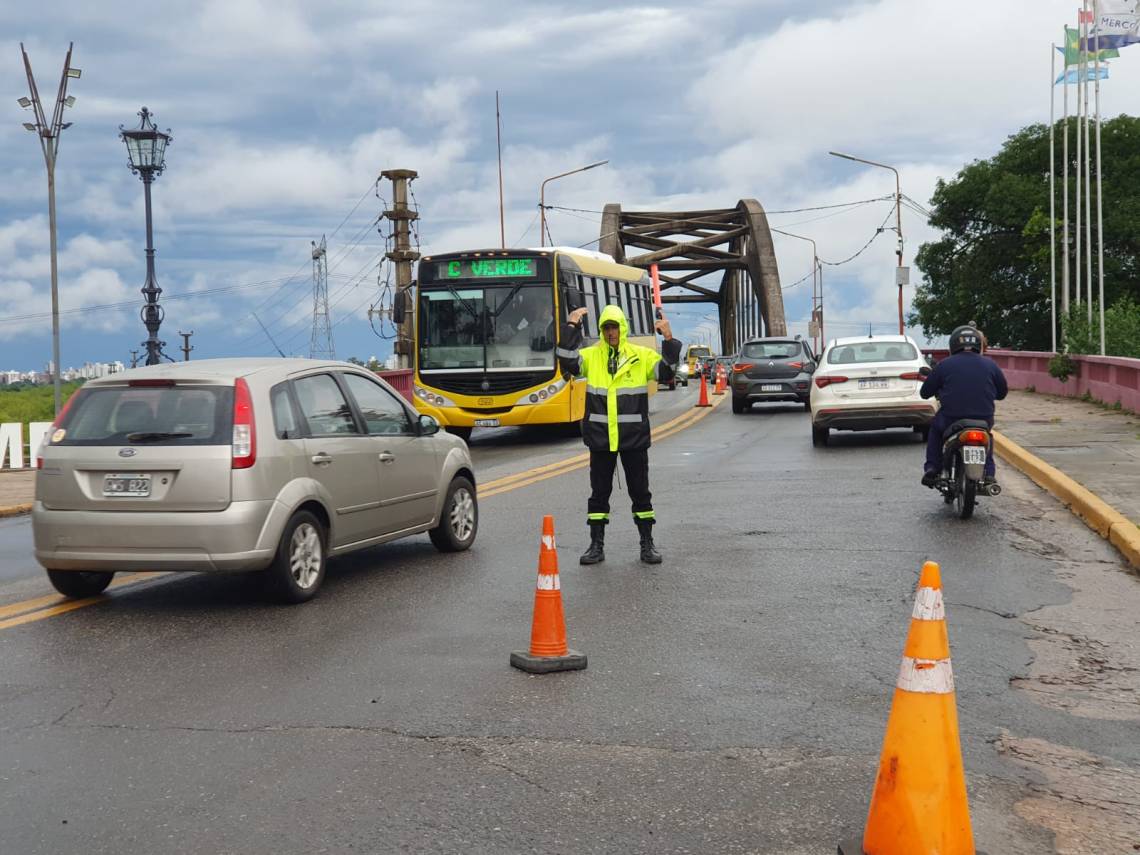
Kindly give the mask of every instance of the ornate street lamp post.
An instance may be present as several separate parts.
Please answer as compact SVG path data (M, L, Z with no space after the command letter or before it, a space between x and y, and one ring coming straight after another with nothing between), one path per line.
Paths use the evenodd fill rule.
M165 342L158 339L158 332L165 313L157 302L162 290L157 283L154 266L154 253L152 229L151 183L165 168L164 156L166 147L173 140L168 128L166 132L159 131L152 122L150 113L144 105L139 114L141 123L139 128L126 130L120 125L121 137L127 145L131 171L140 176L144 186L146 233L146 281L142 291L146 301L140 312L140 316L148 332L148 339L142 343L147 349L146 365L158 364L165 355L163 349Z

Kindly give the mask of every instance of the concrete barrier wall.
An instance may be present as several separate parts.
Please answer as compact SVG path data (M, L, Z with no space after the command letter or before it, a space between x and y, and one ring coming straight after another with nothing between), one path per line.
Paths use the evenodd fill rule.
M1054 354L1047 352L1030 352L990 349L985 352L1001 367L1011 388L1018 389L1032 388L1039 392L1079 398L1087 393L1094 398L1111 405L1119 402L1122 408L1140 413L1140 359L1077 355L1070 356L1077 371L1063 383L1049 374L1049 363ZM944 349L924 349L924 353L930 354L935 360L945 358L949 352Z
M377 375L383 379L410 402L414 403L413 382L413 375L414 373L412 369L398 369L377 372Z

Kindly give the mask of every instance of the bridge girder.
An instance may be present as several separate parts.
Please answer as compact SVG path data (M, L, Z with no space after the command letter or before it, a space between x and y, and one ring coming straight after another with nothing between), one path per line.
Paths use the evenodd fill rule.
M734 208L680 212L623 211L619 203L606 204L602 213L600 249L622 263L644 268L656 263L659 270L683 275L661 275L663 302L676 303L714 302L718 307L724 352L735 352L744 339L760 335L787 335L787 330L777 262L766 214L757 199L742 199ZM716 287L707 282L697 284L693 281L718 274L722 273ZM628 250L644 250L633 255Z

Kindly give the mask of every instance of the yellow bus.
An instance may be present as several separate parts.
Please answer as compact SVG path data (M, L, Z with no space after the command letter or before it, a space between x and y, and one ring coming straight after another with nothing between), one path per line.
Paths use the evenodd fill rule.
M710 349L707 345L694 344L689 346L685 358L687 364L690 377L695 376L695 368L698 361L703 358L713 356Z
M650 276L642 269L615 263L609 255L580 249L555 247L543 249L485 250L426 256L420 261L415 289L414 400L417 409L436 418L448 430L467 439L474 427L572 423L583 418L586 383L561 374L554 355L567 312L584 305L589 310L582 327L587 344L597 340L596 322L603 307L611 302L621 307L630 323L630 341L657 348Z

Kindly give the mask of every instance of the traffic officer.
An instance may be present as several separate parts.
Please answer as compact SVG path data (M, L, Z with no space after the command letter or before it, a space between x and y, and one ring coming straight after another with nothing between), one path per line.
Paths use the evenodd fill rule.
M921 480L924 486L935 487L942 465L943 431L959 419L973 419L985 421L992 428L994 421L995 401L1004 399L1008 392L1007 381L999 366L990 358L982 355L984 339L981 333L971 325L955 328L949 339L950 356L939 362L922 384L919 395L925 399L937 396L941 407L929 427L924 473ZM991 444L984 470L985 484L995 483L996 468Z
M604 535L609 516L613 478L619 454L626 477L635 522L640 534L640 560L653 565L663 561L653 542L652 530L655 520L648 480L648 449L651 442L648 400L650 383L667 383L673 379L683 344L672 337L670 325L663 317L655 321L655 329L665 337L659 354L651 348L631 344L628 340L629 325L622 309L615 305L606 305L599 318L600 342L579 349L582 340L581 321L588 309L582 307L571 312L562 330L556 353L563 371L575 376L584 376L587 382L585 414L582 421L582 437L590 452L591 493L587 508L591 543L580 559L581 564L594 564L604 561Z

